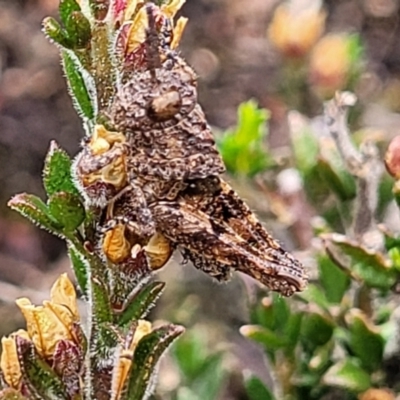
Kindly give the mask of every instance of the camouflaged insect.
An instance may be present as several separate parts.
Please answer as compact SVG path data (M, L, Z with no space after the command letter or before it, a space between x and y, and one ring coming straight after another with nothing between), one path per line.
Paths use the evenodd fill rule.
M174 39L170 21L161 14L159 8L150 3L146 7L148 18L147 38L140 50L140 57L136 60L134 72L123 76L118 84L115 96L107 112L112 132L98 125L91 138L87 140L75 165L77 179L89 204L103 208L101 231L98 248L111 264L120 268L135 271L153 271L163 266L176 248L197 268L221 281L228 280L234 271L240 271L254 278L271 289L287 297L306 288L307 275L302 265L279 245L263 227L248 207L220 176L225 170L223 162L216 148L212 133L197 99L197 76L171 45Z

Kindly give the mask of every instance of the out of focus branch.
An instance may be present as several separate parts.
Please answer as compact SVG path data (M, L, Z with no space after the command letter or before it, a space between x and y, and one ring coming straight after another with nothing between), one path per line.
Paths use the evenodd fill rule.
M375 213L378 201L378 188L380 179L383 172L383 166L379 158L379 153L375 144L371 142L363 143L358 150L352 141L350 132L348 128L347 121L348 109L355 104L356 100L355 95L349 92L338 92L333 99L325 104L325 122L334 141L348 170L357 179L357 193L355 215L353 223L353 234L355 239L370 247L381 247L380 235L374 236L377 232L375 220Z

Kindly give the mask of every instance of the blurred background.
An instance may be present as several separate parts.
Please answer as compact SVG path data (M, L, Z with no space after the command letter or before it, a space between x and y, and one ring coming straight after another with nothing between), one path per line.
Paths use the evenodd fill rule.
M199 99L217 135L238 124L238 105L252 98L266 110L263 121L268 120L267 144L276 161L284 163L290 149L290 125L299 120L318 125L324 100L330 98L337 89L351 89L360 99L351 121L355 127L364 129L364 133L384 143L400 132L400 9L398 0L299 0L286 7L278 0L187 0L181 13L190 19L181 43L182 54L199 74ZM58 0L0 0L0 321L0 337L23 325L22 318L13 303L16 297L28 296L36 303L47 297L49 288L60 272L69 271L64 242L31 225L7 208L7 202L14 193L27 192L42 196L41 169L50 140L54 139L72 156L77 153L83 132L79 119L72 106L62 74L57 49L41 33L41 20L48 15L56 16ZM193 333L205 337L205 346L228 353L229 384L220 398L247 399L234 372L246 369L256 371L266 382L270 379L262 351L238 335L238 328L248 321L247 298L256 292L255 284L236 277L229 285L218 285L189 266L182 267L173 262L160 275L168 284L163 300L154 317L185 324ZM253 172L250 179L237 178L232 183L259 213L277 237L306 261L312 237L309 221L316 213L313 207L305 201L298 178L288 173L270 178L268 170L261 178L258 170ZM179 380L172 364L166 359L166 371L161 380L161 391L172 391ZM289 110L297 110L297 114L288 118ZM275 181L271 188L264 181Z

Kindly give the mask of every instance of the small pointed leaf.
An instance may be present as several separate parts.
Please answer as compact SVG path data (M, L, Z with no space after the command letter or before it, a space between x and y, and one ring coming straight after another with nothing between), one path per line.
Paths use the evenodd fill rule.
M59 8L59 12L60 18L63 24L66 25L67 21L70 16L72 12L81 11L81 9L79 3L75 0L60 0Z
M52 195L49 199L48 204L48 208L51 214L63 227L65 231L71 232L78 228L83 222L85 218L85 209L79 197L70 193L64 192L59 192Z
M374 326L367 316L360 311L355 309L349 311L347 316L350 334L350 342L349 344L354 353L360 360L365 369L372 372L382 364L385 341L379 331L378 327Z
M69 38L70 38L73 48L78 49L82 49L88 47L91 37L91 28L90 23L84 15L79 11L73 11L69 16L65 24L66 30Z
M317 313L306 313L303 318L301 330L301 335L303 339L313 347L315 347L326 344L331 338L334 330L334 323L324 315Z
M205 366L210 359L211 358L207 348L207 344L205 338L205 333L200 330L196 330L187 334L186 334L175 343L172 350L174 358L175 358L181 372L184 377L187 381L193 381L202 374Z
M348 173L344 166L337 160L331 158L330 160L324 159L326 158L319 157L317 164L317 168L322 178L341 201L349 200L354 198L356 193L356 189L355 180L353 176Z
M274 328L278 330L284 329L288 320L290 316L290 310L287 299L284 298L280 296L276 293L273 294L274 314Z
M253 176L258 173L273 165L274 163L268 151L263 144L263 140L267 134L266 129L266 121L270 115L265 109L259 109L255 101L251 100L241 104L238 109L238 122L236 128L231 130L226 131L218 143L221 153L228 171L242 175Z
M61 191L73 194L79 196L79 192L75 186L72 178L71 169L71 160L66 152L60 148L56 142L52 141L45 160L45 164L43 174L43 182L47 195L50 196L57 192Z
M146 317L155 304L156 301L160 296L165 287L165 283L161 282L151 282L153 283L146 284L136 295L120 316L118 318L118 325L124 326L136 320L143 319Z
M271 391L259 378L254 375L251 375L245 378L245 386L246 390L249 400L276 400L273 394Z
M303 124L302 129L296 129L291 130L291 137L293 145L293 149L295 160L296 166L300 172L303 177L310 173L316 166L319 147L318 141L316 135L310 131L309 127L308 122Z
M334 340L332 340L324 346L321 346L316 349L313 355L308 364L310 371L315 373L315 374L326 371L328 366L332 365L332 354L334 347Z
M339 387L354 392L362 392L371 387L371 376L357 364L357 359L349 358L332 366L325 374L322 379L323 383L328 386Z
M254 305L256 314L255 316L256 320L254 322L263 326L273 331L279 331L285 328L287 322L290 317L290 310L286 299L282 298L275 294L272 294L271 296L263 298L262 301Z
M274 327L274 304L271 297L265 297L260 301L256 301L251 308L251 323L261 325L266 328L273 329Z
M93 354L93 358L96 360L96 364L101 364L112 359L114 357L116 349L119 344L121 340L119 334L112 326L107 323L103 324L100 324L96 326L94 335L95 339L92 344L91 353Z
M350 258L350 267L354 275L358 277L371 287L387 290L395 283L397 276L396 270L392 267L390 259L378 251L368 249L356 242L349 240L346 236L338 234L325 234L321 236L326 246L332 245L334 246Z
M88 289L89 291L88 283L88 279L90 271L90 265L83 254L82 254L70 243L68 243L68 252L72 265L77 281L80 288L86 299L88 298Z
M96 279L91 279L91 285L93 306L93 315L97 323L101 324L102 323L107 323L111 322L112 318L111 306L109 298L105 284Z
M350 277L331 260L331 259L324 255L321 255L318 259L318 264L320 275L320 281L325 293L327 299L330 303L339 304L350 285L351 281Z
M48 17L43 20L42 27L43 31L48 38L61 46L65 48L71 48L72 46L70 39L65 31L54 18Z
M128 385L128 394L127 398L131 400L141 400L152 388L150 387L154 378L155 368L160 358L174 340L184 332L184 328L183 327L171 324L158 328L142 338L139 342L135 350L133 360L133 367L130 374Z
M288 321L284 330L283 331L287 340L286 351L292 351L295 347L297 343L300 336L302 321L304 313L300 312L296 312L291 315Z
M282 335L277 334L267 328L263 328L257 325L245 325L240 328L240 333L244 336L251 339L256 342L264 346L265 349L270 352L285 347L286 343L286 338Z
M396 248L400 249L400 235L397 234L391 231L385 226L379 226L380 229L384 236L386 250L390 250Z
M213 400L219 398L218 394L221 393L221 389L224 383L225 373L224 368L222 364L222 358L221 354L216 353L209 355L203 364L200 369L200 374L194 378L194 380L191 386L192 391L198 395L199 399L206 400Z
M89 74L84 69L75 54L69 51L65 50L62 53L62 61L68 84L71 96L72 96L74 105L77 111L83 118L91 120L93 119L96 111L95 94L95 86Z
M43 400L68 400L64 384L51 368L50 365L40 358L36 352L33 343L17 335L16 340L17 350L22 374L24 381L28 384L29 388L33 388L35 392L39 394Z
M84 355L79 346L70 340L62 339L58 341L52 357L52 370L59 376L61 376L68 398L73 399L79 399L81 390L80 379L81 379L80 375L83 364Z
M23 193L13 197L8 203L9 207L17 211L22 215L29 219L30 221L44 229L56 235L61 236L62 225L52 217L49 211L47 206L41 199L36 196Z
M397 180L394 185L392 191L394 198L398 207L400 207L400 180Z
M317 305L321 308L327 310L329 309L329 303L327 299L326 298L325 294L320 288L313 284L309 284L308 289L303 292L299 293L297 296L308 303L311 304L315 303Z

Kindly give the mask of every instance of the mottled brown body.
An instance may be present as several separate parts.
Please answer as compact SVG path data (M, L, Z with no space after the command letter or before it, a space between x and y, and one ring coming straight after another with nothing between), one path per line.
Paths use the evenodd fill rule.
M107 204L103 209L100 251L110 263L124 270L153 271L166 263L175 248L179 249L186 260L190 260L194 266L219 280L228 280L234 270L246 273L271 289L287 296L305 289L308 277L301 264L278 244L260 223L248 207L220 176L225 170L223 162L216 148L212 133L197 99L196 77L193 71L177 53L169 47L171 31L162 31L162 24L158 31L161 45L157 45L161 63L155 62L154 43L148 43L147 51L152 53L148 65L137 66L137 70L118 85L115 97L108 111L110 123L116 131L103 134L92 140L91 149L84 148L76 166L78 180L87 192L94 185L100 188L106 183L112 186L103 196ZM119 181L99 172L111 166L121 169ZM148 40L155 40L155 26L150 26ZM157 8L149 4L148 13L156 12ZM93 201L91 192L86 196L89 202ZM85 186L89 174L91 185ZM122 141L117 134L123 134Z
M197 101L197 94L195 73L178 57L174 64L170 59L163 68L156 70L156 81L152 81L150 71L139 73L119 88L114 102L110 110L110 115L117 130L124 132L131 147L131 156L129 160L129 170L141 179L156 181L160 179L167 182L177 180L181 181L191 179L205 178L211 175L218 175L226 171L223 162L215 146L215 142L202 110ZM169 115L168 119L162 120L154 114L153 103L160 104L167 96L180 99L180 108L173 108L174 113L165 113ZM166 101L165 107L170 110L170 104ZM164 116L164 111L160 108L158 113Z

